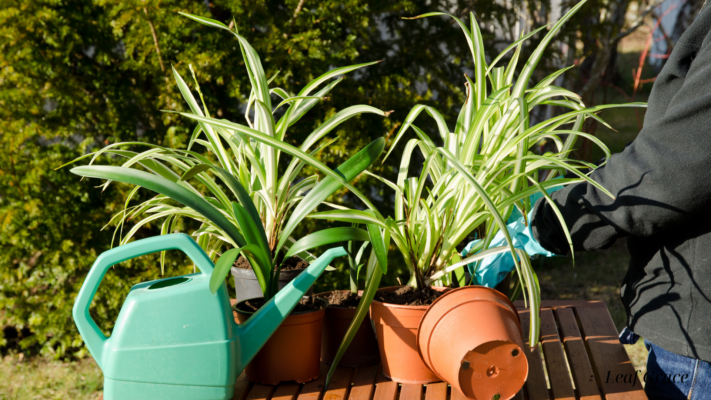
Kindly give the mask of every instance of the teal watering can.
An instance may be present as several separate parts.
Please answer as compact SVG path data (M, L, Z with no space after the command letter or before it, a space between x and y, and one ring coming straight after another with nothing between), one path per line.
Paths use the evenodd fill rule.
M136 241L105 252L97 258L80 290L73 309L74 320L89 350L104 374L104 399L172 399L232 399L236 376L244 369L333 259L347 254L342 247L328 250L247 321L239 326L235 323L225 283L213 296L209 289L209 281L214 264L193 239L184 234L171 234ZM100 283L108 269L116 264L138 256L170 249L182 250L194 263L201 272L193 274L141 283L132 287L123 305L110 338L105 336L90 316L89 307Z

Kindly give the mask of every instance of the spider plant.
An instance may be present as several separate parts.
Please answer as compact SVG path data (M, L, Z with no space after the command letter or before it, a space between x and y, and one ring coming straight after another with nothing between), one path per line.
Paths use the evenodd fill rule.
M368 239L366 230L355 228L334 228L315 233L293 246L295 241L291 236L299 222L328 197L344 186L353 190L350 181L372 164L383 151L384 140L379 138L352 156L334 171L313 157L335 140L318 142L340 124L358 114L371 113L386 116L390 113L365 105L352 106L338 112L311 132L298 148L284 142L289 128L336 86L340 80L326 82L341 75L372 64L363 64L333 69L310 82L296 95L290 95L285 89L268 86L273 79L267 80L258 54L246 39L220 22L194 15L182 14L206 25L226 30L235 36L239 42L252 88L245 115L247 125L211 118L196 80L195 85L201 101L197 101L187 84L174 68L173 73L178 87L191 111L178 113L198 122L187 148L183 150L136 142L114 144L81 158L92 156L90 165L74 168L71 172L83 176L107 179L104 188L113 180L137 185L126 200L126 208L111 219L119 232L128 219L139 219L125 236L119 235L119 243L126 243L144 224L163 219L161 234L172 232L179 217L197 220L202 225L193 234L204 249L214 258L225 247L211 279L211 289L214 293L224 280L237 257L242 254L249 260L267 301L277 292L280 267L276 257L283 248L286 252L284 259L296 254L310 261L309 249L341 241ZM102 154L118 155L129 159L120 167L91 165ZM158 196L135 206L127 206L140 187L159 192ZM299 172L308 165L326 175L321 181L317 175L302 177ZM143 145L151 148L140 153L120 149L125 145ZM279 160L285 154L292 157L285 170L279 172ZM195 143L207 148L207 154L201 154L191 149ZM277 106L272 105L272 94L283 99ZM274 113L282 107L287 108L278 119ZM253 120L249 118L252 108L254 112ZM138 165L148 171L137 170Z
M412 130L416 137L407 142L401 155L399 172L395 183L373 174L395 192L394 218L385 217L372 208L369 212L338 207L334 210L314 213L308 217L356 223L370 223L386 230L402 255L410 275L407 284L416 288L428 286L438 281L448 283L452 272L466 265L501 252L511 252L525 300L532 310L540 307L540 297L537 278L526 253L515 248L505 222L516 206L525 217L532 206L527 200L534 192L541 192L546 200L551 201L545 189L585 181L612 195L580 170L596 166L569 157L577 138L584 137L600 146L609 158L610 152L599 139L580 130L585 119L592 118L609 127L596 113L608 108L624 106L645 106L641 103L601 106L586 108L578 95L554 85L555 80L571 67L554 72L530 88L529 82L544 50L561 27L585 2L580 2L562 17L549 31L525 63L516 79L514 75L524 41L539 32L542 28L522 37L510 45L488 64L485 59L482 36L474 16L470 13L470 26L454 16L438 12L425 14L411 19L445 15L453 18L463 31L475 64L474 81L465 75L466 99L452 131L440 112L428 105L417 105L411 110L392 143L386 158L408 131ZM531 114L535 106L555 105L569 111L531 126ZM483 232L483 238L469 254L474 254L459 261L456 246L476 230ZM430 135L415 125L415 120L424 110L438 126L435 135ZM410 177L412 154L417 147L426 158L419 176ZM538 344L540 320L537 313L532 313L529 343L533 348ZM544 140L552 141L557 150L542 155L536 154L532 148ZM494 235L500 230L505 235L507 246L488 248ZM515 49L507 66L496 66L511 49ZM563 171L569 171L575 178L551 179ZM564 228L561 215L555 208Z

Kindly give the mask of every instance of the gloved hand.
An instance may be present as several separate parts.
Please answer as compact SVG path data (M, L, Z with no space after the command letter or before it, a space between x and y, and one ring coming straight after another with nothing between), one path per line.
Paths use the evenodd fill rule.
M478 268L474 271L478 262L468 264L470 274L474 275L476 284L492 288L499 284L515 266L511 252L505 252L488 257L480 261ZM540 255L547 257L555 256L555 254L550 252L545 249L534 239L530 224L533 207L528 215L529 226L525 225L524 220L518 209L514 209L511 216L508 221L507 228L512 240L514 247L526 251L529 256ZM494 237L491 242L489 248L498 247L508 245L503 233L500 230ZM460 255L464 258L469 252L480 240L474 240L467 245ZM540 193L536 193L530 197L530 204L534 204L544 196ZM564 187L559 186L546 191L551 193Z

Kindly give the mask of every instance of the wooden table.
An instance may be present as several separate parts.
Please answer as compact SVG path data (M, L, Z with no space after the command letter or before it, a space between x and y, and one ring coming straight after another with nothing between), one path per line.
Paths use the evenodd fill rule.
M583 400L604 399L647 399L625 350L618 340L618 334L604 302L566 301L543 301L541 315L541 345L532 352L524 345L529 364L529 375L525 386L514 399L522 400L579 399ZM328 366L323 365L320 379L304 384L287 383L276 386L261 385L249 383L243 373L237 380L234 400L467 400L461 393L452 390L443 382L424 385L398 384L384 377L377 366L354 368L338 368L328 391L324 392L323 385ZM517 305L522 324L524 341L528 338L529 312L520 301Z

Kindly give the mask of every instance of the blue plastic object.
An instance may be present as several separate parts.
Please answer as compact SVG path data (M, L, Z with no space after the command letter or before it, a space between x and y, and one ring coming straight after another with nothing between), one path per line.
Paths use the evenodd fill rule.
M239 326L235 323L225 284L213 295L209 289L209 279L215 265L193 239L184 234L172 234L136 241L105 252L97 258L81 288L73 309L74 320L89 350L104 374L104 399L232 399L237 376L261 348L333 259L347 254L342 247L329 249L247 321ZM104 275L111 266L138 256L170 249L181 250L194 262L200 273L141 283L132 287L123 305L110 338L106 337L89 315L89 306Z
M477 269L476 262L468 264L469 271L474 277L474 283L486 287L496 287L515 267L514 260L509 251L488 257L480 261ZM508 221L507 228L513 242L514 247L526 251L529 256L538 256L551 257L557 255L546 250L534 239L530 224L533 208L528 213L527 219L530 225L525 224L521 214L516 207ZM500 230L491 241L489 248L506 246L507 242L503 234ZM469 252L480 240L474 240L467 245L461 254L464 258ZM540 192L529 196L530 204L534 204L544 196ZM550 194L564 187L558 186L546 191Z

